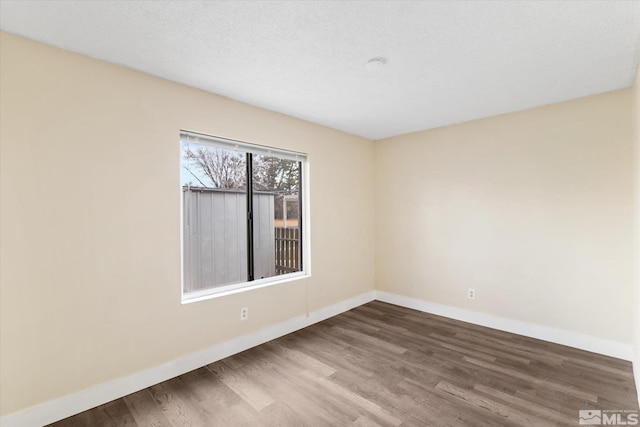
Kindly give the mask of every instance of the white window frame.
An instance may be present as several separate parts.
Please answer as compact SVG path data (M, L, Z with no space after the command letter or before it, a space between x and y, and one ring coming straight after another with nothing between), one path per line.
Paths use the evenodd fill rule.
M310 187L309 160L307 154L230 139L202 134L181 129L179 142L186 140L219 148L229 149L261 155L275 155L286 159L295 160L301 162L302 192L301 205L302 227L301 231L302 241L302 271L290 273L259 279L226 285L185 293L185 269L184 250L185 250L183 193L182 184L179 185L180 203L180 248L181 300L182 304L186 304L224 296L311 277L310 213Z

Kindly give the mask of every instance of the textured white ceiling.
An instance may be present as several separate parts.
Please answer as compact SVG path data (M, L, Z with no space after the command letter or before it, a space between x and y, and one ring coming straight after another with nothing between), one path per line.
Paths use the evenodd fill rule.
M369 138L378 139L628 87L632 84L640 49L640 1L317 1L0 1L0 29L245 102ZM377 55L387 58L387 65L377 73L368 72L364 62Z

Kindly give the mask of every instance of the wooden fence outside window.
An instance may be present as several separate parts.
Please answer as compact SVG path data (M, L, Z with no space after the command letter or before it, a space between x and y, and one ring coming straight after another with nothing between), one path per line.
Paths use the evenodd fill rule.
M275 227L275 263L276 275L285 274L302 270L301 265L300 231L298 227L293 228Z

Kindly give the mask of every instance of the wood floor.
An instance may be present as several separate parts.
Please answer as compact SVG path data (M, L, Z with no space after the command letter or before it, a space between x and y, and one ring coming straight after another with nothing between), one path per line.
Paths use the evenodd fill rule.
M380 302L373 302L307 328L54 424L58 426L390 426L547 426L578 425L578 411L589 409L612 410L638 410L631 364L621 360L423 313Z

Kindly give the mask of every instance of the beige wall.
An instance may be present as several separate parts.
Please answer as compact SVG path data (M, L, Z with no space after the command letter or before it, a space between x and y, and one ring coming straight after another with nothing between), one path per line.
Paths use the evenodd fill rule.
M379 141L376 150L376 289L406 296L632 344L632 186L631 89ZM467 300L468 287L476 288L476 301Z
M312 311L374 289L373 215L374 201L374 145L370 141L291 118L3 33L0 39L0 210L0 301L0 412L5 414L166 362L212 345L305 314L305 286ZM179 132L180 128L308 153L311 171L311 214L312 278L188 305L180 304ZM239 307L249 306L250 320L239 322Z
M640 66L637 71L633 89L633 107L632 112L634 127L635 169L635 210L634 214L635 226L635 321L635 340L635 356L634 365L636 376L636 386L640 403Z

